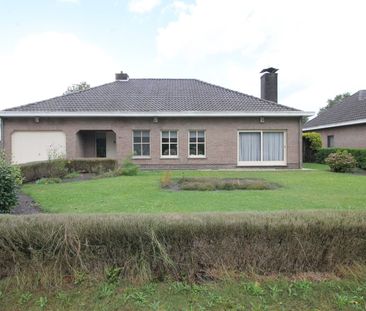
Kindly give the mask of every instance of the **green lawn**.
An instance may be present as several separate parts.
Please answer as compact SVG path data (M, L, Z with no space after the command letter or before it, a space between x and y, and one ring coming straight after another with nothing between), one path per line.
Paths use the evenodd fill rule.
M44 211L54 213L158 213L181 212L221 212L254 211L298 210L311 209L366 209L366 176L350 174L342 174L332 173L326 170L326 166L313 164L305 166L314 170L274 171L172 171L173 177L191 176L220 177L262 178L283 186L276 190L248 191L183 191L177 192L160 189L160 178L163 173L158 171L141 171L138 176L126 176L91 180L87 181L47 185L27 184L23 186L23 191L34 198L42 207Z

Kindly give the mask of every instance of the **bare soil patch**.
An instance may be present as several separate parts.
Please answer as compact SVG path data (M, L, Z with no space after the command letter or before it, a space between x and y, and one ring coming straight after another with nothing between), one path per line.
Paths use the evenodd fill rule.
M237 178L183 178L176 180L172 180L168 183L161 184L163 188L175 191L207 191L230 190L270 190L279 188L281 186L278 184L269 182L265 180L261 179Z
M18 202L17 206L13 209L12 208L11 214L35 214L40 213L42 212L40 206L29 196L25 194L20 192L19 194L18 192Z

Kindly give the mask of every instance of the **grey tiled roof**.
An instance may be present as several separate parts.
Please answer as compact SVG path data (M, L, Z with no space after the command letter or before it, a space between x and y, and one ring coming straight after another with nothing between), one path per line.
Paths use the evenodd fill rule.
M134 112L210 112L231 111L254 112L258 111L279 112L299 111L299 110L221 87L198 80L194 79L130 79L126 81L117 81L88 89L84 91L57 97L34 103L5 110L5 111L24 112Z
M304 125L304 129L321 126L326 128L327 125L337 123L345 122L354 121L362 119L366 119L366 90L361 90L351 96L346 98L341 102L335 105L321 113L316 117L308 122Z

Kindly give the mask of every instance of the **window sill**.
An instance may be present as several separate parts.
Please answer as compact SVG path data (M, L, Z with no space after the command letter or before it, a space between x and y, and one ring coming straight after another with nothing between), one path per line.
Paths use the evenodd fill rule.
M255 162L238 162L237 166L254 166L258 167L263 166L287 166L287 163L282 161L257 161Z
M135 156L131 158L134 160L142 160L151 159L151 156Z
M191 159L207 159L207 156L189 156L186 158Z
M169 160L176 160L180 158L177 156L161 156L160 159L162 160L166 159Z

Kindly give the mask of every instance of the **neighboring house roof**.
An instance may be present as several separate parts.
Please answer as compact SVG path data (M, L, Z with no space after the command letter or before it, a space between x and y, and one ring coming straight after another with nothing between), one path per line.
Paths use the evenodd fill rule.
M339 103L327 109L323 112L313 119L307 122L304 126L305 131L334 127L344 126L356 124L366 123L366 90L361 90L346 98Z
M285 116L289 115L300 116L310 114L305 112L269 101L194 79L131 79L123 81L117 81L99 86L75 93L65 95L34 103L5 110L0 112L0 116L64 116L169 116L228 115L236 116L243 115L281 115Z

